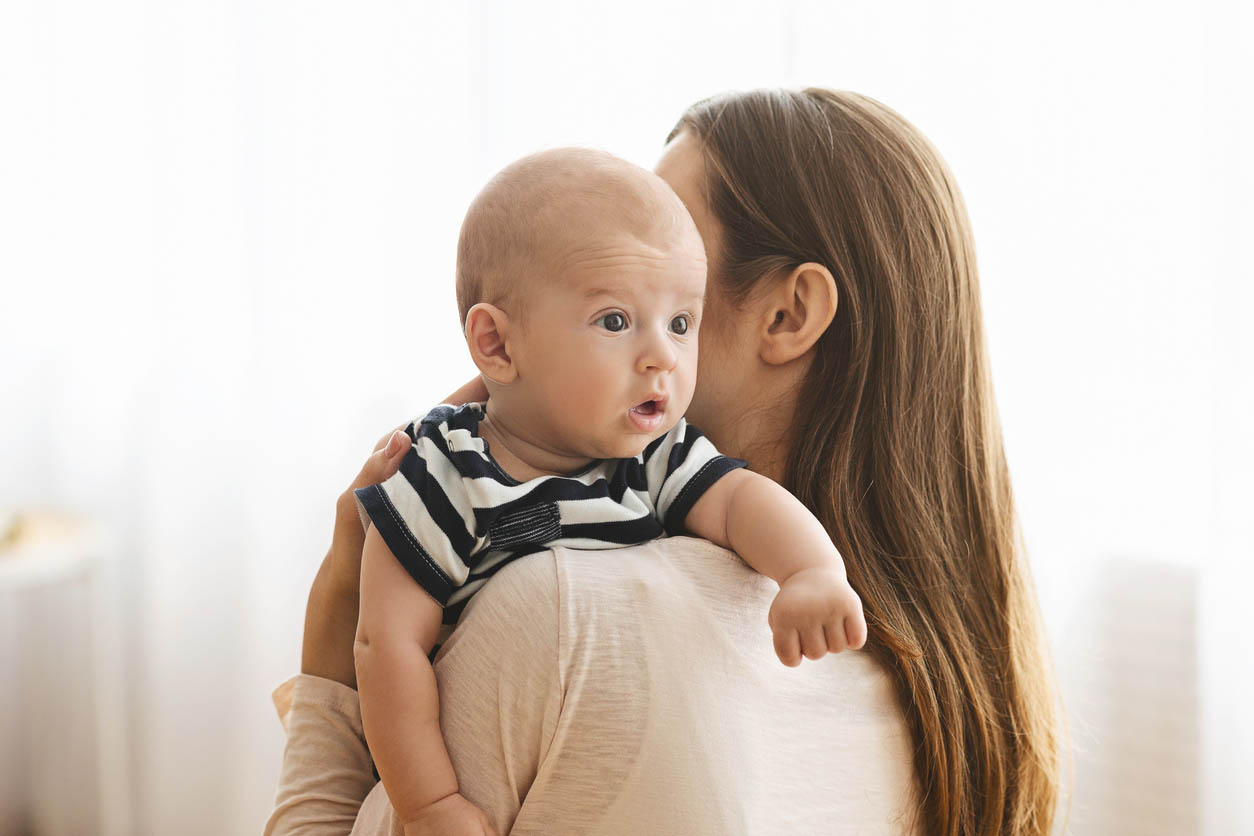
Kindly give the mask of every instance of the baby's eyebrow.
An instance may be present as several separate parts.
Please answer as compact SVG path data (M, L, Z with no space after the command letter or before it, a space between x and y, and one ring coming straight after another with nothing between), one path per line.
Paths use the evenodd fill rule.
M614 287L608 287L596 286L586 290L582 295L586 298L591 298L604 295L609 296L619 296L628 295L626 291L622 288Z

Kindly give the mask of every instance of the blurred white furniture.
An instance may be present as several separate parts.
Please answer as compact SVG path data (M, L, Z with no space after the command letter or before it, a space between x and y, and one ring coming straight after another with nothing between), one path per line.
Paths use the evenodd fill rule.
M117 831L105 824L128 821L129 787L120 639L101 579L111 554L108 537L98 528L82 520L47 513L0 520L0 678L6 685L0 688L0 833L39 836L93 836Z

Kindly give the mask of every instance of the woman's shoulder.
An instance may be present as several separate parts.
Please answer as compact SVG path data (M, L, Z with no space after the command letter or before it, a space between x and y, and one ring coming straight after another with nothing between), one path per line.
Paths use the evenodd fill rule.
M560 547L519 558L502 567L468 605L494 621L526 623L527 630L541 632L546 651L559 654L559 668L575 668L593 656L604 658L608 650L644 657L651 666L715 665L725 670L735 669L768 689L778 687L797 694L816 689L868 716L898 717L892 683L882 665L865 651L845 652L789 670L776 657L766 616L779 586L744 563L734 552L695 537L669 537L619 549L581 550Z
M800 693L814 688L870 715L897 716L892 684L883 666L868 652L844 652L789 670L776 656L767 616L779 586L744 563L736 553L702 539L672 536L608 553L555 548L542 583L556 586L559 624L564 632L562 645L566 655L577 654L582 646L594 653L598 644L631 635L635 651L653 654L655 664L670 663L671 656L685 664L738 670L750 680ZM694 648L704 649L694 657Z

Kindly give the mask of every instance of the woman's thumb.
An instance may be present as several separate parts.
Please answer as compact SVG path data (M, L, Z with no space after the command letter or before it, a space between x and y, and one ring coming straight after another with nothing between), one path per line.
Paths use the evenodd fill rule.
M383 450L385 458L390 459L403 449L404 445L402 439L406 437L402 431L398 430L393 432Z

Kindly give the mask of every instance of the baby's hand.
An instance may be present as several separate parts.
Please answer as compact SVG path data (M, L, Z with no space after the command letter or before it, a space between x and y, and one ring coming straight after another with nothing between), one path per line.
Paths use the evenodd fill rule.
M497 832L486 814L458 792L423 807L417 818L404 825L404 836L497 836Z
M802 655L813 660L821 659L828 652L837 653L847 648L854 649L862 647L866 640L867 630L860 599L850 586L841 570L817 567L798 571L785 580L768 613L768 622L773 632L775 652L786 666L794 667L800 664Z

